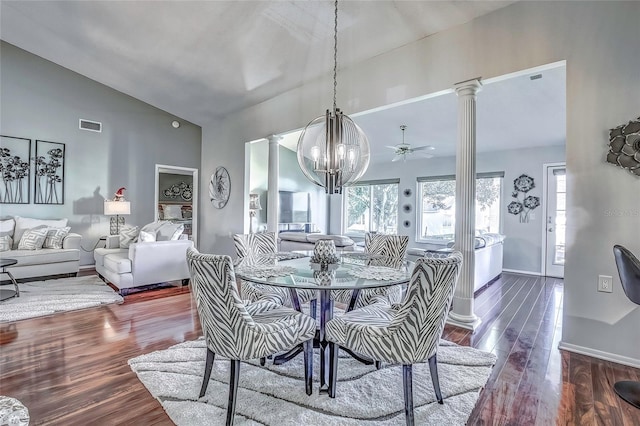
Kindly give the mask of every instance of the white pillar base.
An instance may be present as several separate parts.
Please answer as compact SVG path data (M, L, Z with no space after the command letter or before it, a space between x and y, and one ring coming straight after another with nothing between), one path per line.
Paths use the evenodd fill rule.
M478 329L482 322L480 318L474 315L472 316L459 315L451 311L450 311L446 321L447 324L451 325L465 329L470 330L474 332Z

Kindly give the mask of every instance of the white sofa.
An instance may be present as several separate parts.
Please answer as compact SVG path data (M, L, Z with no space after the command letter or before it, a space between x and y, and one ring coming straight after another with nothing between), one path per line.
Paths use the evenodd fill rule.
M131 243L128 248L119 248L119 235L107 236L105 248L98 248L94 250L94 258L96 271L102 279L116 286L122 294L127 293L123 289L177 280L188 280L190 276L186 261L186 252L188 248L193 247L193 241L186 239L163 241L141 242Z
M500 234L489 234L476 235L475 242L474 290L474 293L486 286L496 279L502 273L503 261L503 243L505 236ZM422 257L428 251L444 252L448 250L453 246L454 242L449 242L446 249L436 250L431 250L420 248L409 248L407 252L407 259L414 261L419 257Z
M20 240L25 230L45 225L50 228L63 228L67 226L67 219L51 220L35 219L16 216L11 218L0 221L0 235L7 235L11 236L13 243L10 250L0 252L0 258L16 259L18 264L7 268L17 280L38 277L61 275L74 276L78 274L79 267L81 235L74 233L68 233L62 242L62 248L43 248L32 250L21 250L17 248Z
M279 251L285 251L304 250L309 251L314 249L316 241L323 239L329 239L333 240L338 251L353 251L355 248L355 244L353 240L347 236L337 235L329 235L318 233L292 232L280 232L278 235L278 247Z

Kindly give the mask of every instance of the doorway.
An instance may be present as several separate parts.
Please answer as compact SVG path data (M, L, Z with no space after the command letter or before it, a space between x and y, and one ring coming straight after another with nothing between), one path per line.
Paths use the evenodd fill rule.
M155 169L155 191L154 208L155 216L154 221L167 220L184 225L184 234L195 243L193 245L197 247L198 192L198 169L176 166L156 164Z
M544 164L544 186L545 208L544 232L543 257L543 275L553 277L564 278L565 252L566 212L566 163Z

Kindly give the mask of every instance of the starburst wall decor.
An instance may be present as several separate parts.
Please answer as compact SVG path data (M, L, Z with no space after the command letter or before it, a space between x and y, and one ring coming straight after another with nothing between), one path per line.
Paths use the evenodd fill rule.
M628 171L635 176L640 177L640 116L635 120L630 121L626 124L610 129L609 136L608 151L606 161L622 168Z

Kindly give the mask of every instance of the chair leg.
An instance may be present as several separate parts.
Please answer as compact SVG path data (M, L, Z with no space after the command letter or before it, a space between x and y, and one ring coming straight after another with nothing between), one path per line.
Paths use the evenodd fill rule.
M412 383L412 364L403 365L403 380L404 390L405 408L406 426L414 426L414 417Z
M382 362L380 361L375 361L375 366L377 370L380 370L382 367Z
M227 415L226 426L232 426L234 422L236 398L239 378L240 360L231 360L230 378L229 382L230 386L229 391L229 398L227 411Z
M310 315L312 318L316 319L317 304L317 300L315 299L313 299L309 301Z
M265 366L266 362L266 358L265 357L261 357L260 360L260 366Z
M208 384L215 356L215 353L211 350L207 348L207 353L205 369L202 386L200 391L199 398L201 398L205 394Z
M440 388L437 367L437 358L435 353L428 361L433 385L436 397L439 404L443 404L443 400Z
M305 377L305 390L307 395L312 395L313 371L313 340L309 340L303 343L304 353Z
M337 381L338 355L339 347L336 343L330 342L329 345L329 358L330 363L329 378L329 386L328 393L330 398L335 398L336 393Z

